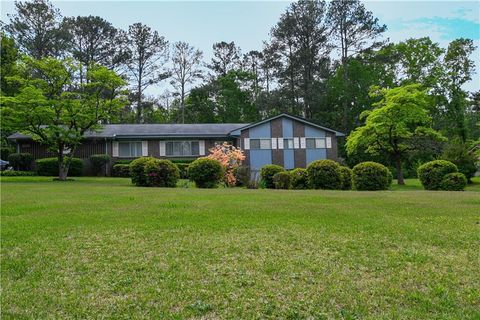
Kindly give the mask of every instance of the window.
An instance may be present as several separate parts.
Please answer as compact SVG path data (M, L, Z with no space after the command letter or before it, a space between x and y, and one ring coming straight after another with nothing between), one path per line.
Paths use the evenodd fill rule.
M250 139L250 149L271 149L271 139Z
M315 138L306 138L306 148L309 149L314 149L315 147Z
M293 139L289 138L291 139L284 139L284 149L292 149L294 148L294 144Z
M136 141L134 142L120 142L118 143L119 149L119 157L138 157L142 156L142 142L140 141Z
M309 149L321 149L325 148L325 139L323 138L306 138L306 148Z
M199 155L199 142L197 141L169 141L167 142L166 143L166 156L195 156Z

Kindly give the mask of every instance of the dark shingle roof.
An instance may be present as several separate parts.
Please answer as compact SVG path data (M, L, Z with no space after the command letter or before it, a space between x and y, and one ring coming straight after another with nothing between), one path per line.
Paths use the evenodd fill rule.
M139 137L137 138L173 137L221 137L228 136L230 132L238 129L247 125L248 124L238 124L231 123L227 124L116 124L104 125L102 129L96 132L87 132L84 137L91 138L111 138L115 137L120 138L132 138ZM29 138L29 136L19 133L14 133L7 138L12 139L16 139Z

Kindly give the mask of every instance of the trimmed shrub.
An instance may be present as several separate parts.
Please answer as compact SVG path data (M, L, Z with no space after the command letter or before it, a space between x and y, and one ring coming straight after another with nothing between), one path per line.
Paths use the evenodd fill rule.
M351 190L352 188L352 170L349 168L344 166L340 166L338 169L340 173L341 179L341 190Z
M309 188L308 181L308 177L307 170L303 168L297 168L291 171L290 170L291 180L291 185L292 189L307 189Z
M392 181L392 175L388 168L383 165L379 163L373 162L365 162L355 165L352 171L353 175L353 186L358 190L363 191L384 190L388 189Z
M179 170L177 166L168 160L151 159L151 160L145 163L144 172L146 176L146 180L147 186L154 187L168 187L172 188L176 187L177 182L180 176Z
M22 171L27 171L31 170L31 166L33 159L33 155L29 153L11 153L8 157L9 165L13 167L15 170Z
M248 186L251 179L251 175L250 168L249 166L240 166L236 168L234 172L236 180L236 185L239 186Z
M340 166L337 162L330 160L318 160L312 162L307 168L307 172L310 186L315 189L325 189L336 190L340 189L342 184L341 179L340 173L338 169Z
M36 173L33 171L20 171L6 170L4 171L0 171L0 176L12 177L13 176L36 176Z
M266 189L267 188L271 188L271 189L275 188L273 177L276 173L283 172L286 170L282 167L278 165L270 164L271 165L266 165L261 168L260 174L262 182Z
M467 183L472 183L471 178L473 178L477 170L476 163L477 159L473 153L468 150L470 149L466 143L464 143L459 139L453 139L447 144L441 157L443 159L451 162L457 166L458 172L463 173L467 179Z
M114 163L114 165L119 164L124 164L128 165L132 163L131 162L135 161L131 159L119 159L121 160L116 160Z
M289 172L284 171L276 173L273 177L273 180L275 188L276 189L290 189L291 185L291 176Z
M174 163L177 167L179 170L180 178L183 179L188 179L188 168L191 162L187 163L183 163L177 162L179 163Z
M130 165L128 164L115 164L112 168L112 176L117 177L130 177Z
M146 163L156 158L150 157L140 157L140 158L133 160L130 164L130 176L133 184L137 186L147 186L147 181L145 173L145 167Z
M216 188L219 182L223 179L224 175L224 171L223 167L219 161L213 159L203 158L199 158L191 163L188 169L188 175L190 180L194 181L198 188Z
M450 173L454 173L458 172L457 166L450 161L442 160L435 160L426 163L420 166L417 171L418 177L423 186L427 190L441 190L441 183L445 175Z
M463 191L465 188L467 184L467 179L463 173L457 172L459 173L450 173L445 175L442 180L440 185L441 189L441 190L450 191Z
M58 158L45 158L43 159L36 160L36 170L38 175L43 176L58 176L59 172L58 163ZM68 176L83 176L83 160L78 158L72 158L70 164L68 172Z
M97 175L101 175L105 174L105 169L110 160L110 156L107 154L96 154L90 156L89 159L91 163L92 167L93 174L99 176Z
M0 157L3 161L4 160L8 161L8 158L10 154L14 153L14 149L10 147L1 147L0 150Z

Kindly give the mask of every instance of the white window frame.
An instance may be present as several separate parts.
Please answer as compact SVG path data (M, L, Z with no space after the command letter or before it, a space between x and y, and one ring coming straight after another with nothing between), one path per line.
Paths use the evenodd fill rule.
M293 150L294 148L294 139L293 137L291 138L283 138L283 149L286 150ZM291 141L291 147L289 147L289 142L288 144L287 140L290 141Z
M143 156L143 143L142 141L138 141L134 140L132 141L118 141L118 157L121 158L138 158ZM121 149L119 145L127 143L129 144L129 150L130 152L128 156L124 155L121 154ZM138 155L132 155L132 147L131 145L132 143L141 145L140 146L140 154Z
M314 139L314 148L308 148L306 143L306 149L326 149L326 138L324 137L305 137L305 141L307 141L309 139ZM323 148L321 145L321 140L323 140Z
M272 150L272 142L271 138L249 138L249 146L250 150ZM260 143L259 148L252 148L252 140L260 140ZM262 141L263 139L265 144L265 141L268 141L268 148L262 148Z
M165 156L174 158L175 157L198 157L202 155L201 149L201 145L200 140L169 140L165 141ZM181 142L185 143L186 142L190 143L190 154L192 150L191 143L193 142L197 142L199 146L198 150L198 154L194 154L184 155L186 154L178 155L168 154L168 143L174 143L177 142Z

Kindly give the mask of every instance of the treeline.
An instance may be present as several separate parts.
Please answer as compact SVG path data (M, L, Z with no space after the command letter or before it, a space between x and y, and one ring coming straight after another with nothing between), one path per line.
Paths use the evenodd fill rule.
M465 83L471 80L475 71L471 56L475 48L471 39L455 39L445 49L428 38L411 39L398 43L389 43L383 35L387 28L358 0L311 1L303 0L290 4L272 29L262 48L244 53L234 42L221 41L212 45L213 59L205 61L202 52L185 42L171 43L158 32L141 23L135 23L126 30L118 29L101 17L93 16L63 17L60 11L46 0L34 0L29 2L15 2L16 12L9 16L10 22L2 24L2 76L1 89L3 95L15 95L15 85L4 80L15 71L15 65L23 54L38 59L46 57L73 58L82 65L78 73L80 82L88 81L85 76L92 65L100 64L113 70L130 82L129 103L115 121L123 123L164 123L251 122L282 112L302 116L348 134L364 122L359 115L377 102L378 96L369 94L374 88L391 88L415 83L427 88L431 99L430 110L434 128L450 138L465 141L479 139L480 92L470 93L463 89ZM145 93L152 87L163 88L154 91L165 93L154 97Z

